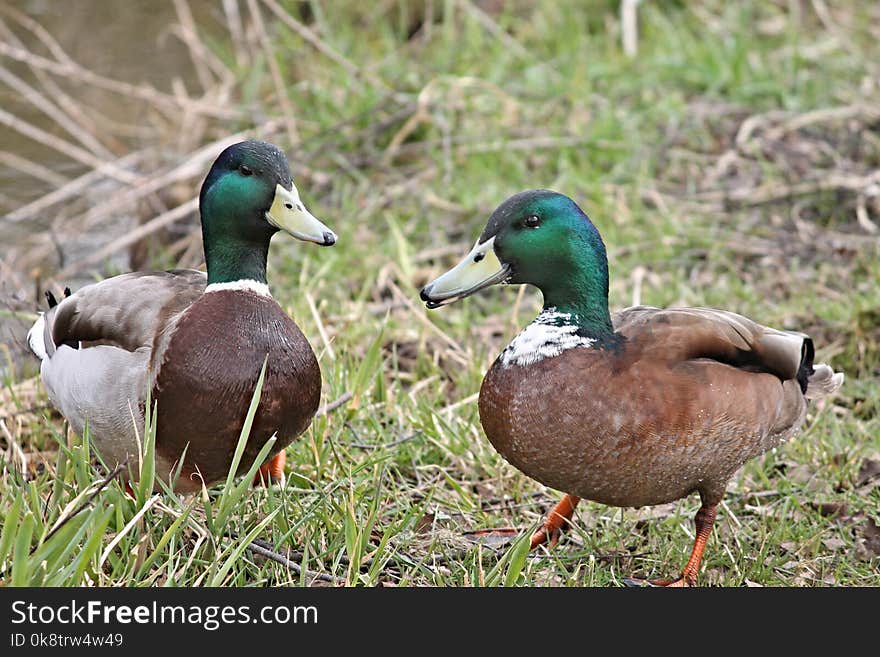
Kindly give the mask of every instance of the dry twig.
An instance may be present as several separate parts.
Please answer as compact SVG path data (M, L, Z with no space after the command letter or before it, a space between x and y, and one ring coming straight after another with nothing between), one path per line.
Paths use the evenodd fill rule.
M345 583L345 580L336 576L326 573L321 573L309 570L304 568L299 564L270 548L268 543L261 541L252 541L247 546L248 550L281 564L298 574L303 575L314 580L318 580L334 584L341 585Z

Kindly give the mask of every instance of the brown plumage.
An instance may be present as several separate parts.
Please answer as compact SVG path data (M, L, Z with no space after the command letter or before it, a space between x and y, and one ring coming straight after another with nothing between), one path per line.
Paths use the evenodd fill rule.
M768 328L732 312L703 308L660 309L640 306L623 310L612 317L608 310L608 268L605 248L598 230L572 199L551 190L530 190L510 197L494 211L472 251L455 267L426 286L420 296L433 309L499 282L536 284L544 295L544 311L509 344L486 374L479 395L480 421L491 444L511 463L526 474L566 494L531 540L532 548L557 539L581 497L615 506L635 507L665 503L699 492L703 504L695 517L696 535L692 554L679 579L650 582L663 585L695 585L700 563L722 496L732 475L745 463L795 434L805 419L808 401L836 392L844 378L826 365L814 365L813 341L804 334Z
M490 442L512 464L531 477L570 494L533 539L533 546L555 539L580 497L615 506L637 507L673 501L698 492L703 503L697 518L698 537L693 556L678 580L652 582L657 584L693 585L717 507L733 474L746 462L796 434L806 414L807 399L825 396L838 388L844 378L825 365L813 366L813 345L806 335L770 329L734 313L704 308L660 309L636 306L622 311L613 318L614 328L622 338L613 349L577 347L524 367L508 365L499 358L485 376L478 399L481 423Z
M292 180L286 156L276 147L265 142L249 141L231 145L218 156L203 183L199 197L207 271L131 272L86 286L59 302L48 294L49 308L27 334L30 347L41 360L41 377L52 403L81 435L88 427L91 442L108 466L127 463L131 479L139 479L147 399L156 406L155 475L170 484L177 471L176 490L192 491L227 478L264 361L267 366L259 403L237 473L248 470L271 436L278 436L257 480L278 480L284 468L283 448L308 427L317 410L321 391L321 375L315 355L305 337L270 294L266 278L266 261L271 239L280 229L300 240L331 247L336 241L335 233L307 211Z
M259 406L238 472L248 469L267 439L277 432L277 439L269 456L276 454L307 428L318 408L321 390L321 377L317 360L304 335L273 299L253 293L233 291L220 291L202 296L179 319L162 355L162 362L153 386L152 397L163 411L158 417L156 451L170 461L175 460L189 444L178 487L182 489L201 486L199 478L190 477L197 469L204 481L216 481L227 475L263 362L266 358L266 373Z
M707 309L660 309L637 307L622 311L614 319L615 329L624 339L616 349L575 348L526 367L507 367L499 359L487 373L480 392L480 417L488 439L504 457L525 473L554 488L606 504L635 507L672 501L699 491L705 503L718 503L732 474L749 459L763 453L791 435L803 420L807 402L795 377L802 364L804 338L774 331L735 314Z
M278 434L270 456L278 453L309 425L319 405L322 379L316 358L304 335L273 298L247 289L222 290L205 294L206 274L188 269L169 272L140 272L120 275L86 287L57 304L42 316L42 338L52 367L43 367L43 379L51 400L80 434L87 424L102 456L110 465L128 461L136 476L139 435L143 428L146 392L158 406L156 446L157 472L164 480L181 464L177 489L187 493L226 477L264 359L268 362L259 406L238 473L247 469L270 436ZM184 464L178 461L186 448Z

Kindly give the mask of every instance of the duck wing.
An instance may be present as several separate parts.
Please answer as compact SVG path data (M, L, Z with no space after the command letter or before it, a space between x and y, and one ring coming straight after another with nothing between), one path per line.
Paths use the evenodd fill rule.
M772 373L783 381L796 379L804 393L810 377L814 372L813 360L814 352L813 341L801 332L777 330L732 312L702 307L661 309L645 306L637 306L622 310L612 318L615 330L627 338L639 340L652 357L672 363L700 359L710 359L747 371Z
M707 308L682 308L660 309L642 306L622 310L612 318L616 330L625 337L634 372L639 373L631 385L637 390L654 390L651 399L662 399L662 404L651 406L643 419L643 426L652 427L648 433L663 436L673 427L679 436L699 436L698 443L683 442L684 451L678 460L698 473L691 484L711 503L720 500L729 478L744 462L794 435L804 420L808 401L836 392L845 377L823 364L814 364L814 342L803 333L773 329L731 312ZM712 449L697 447L704 442Z
M31 348L41 359L41 377L52 403L80 435L87 426L105 461L110 465L132 459L137 453L137 432L143 428L143 401L154 376L154 363L161 362L160 354L154 354L154 345L168 342L156 340L171 329L181 313L204 293L207 275L193 270L176 270L168 272L136 272L113 277L85 287L63 300L41 316L29 332L28 341Z
M134 272L113 277L85 287L61 301L42 316L42 345L36 344L37 336L32 336L31 347L39 356L40 346L49 358L53 355L57 346L64 344L84 348L101 344L114 346L129 351L152 346L155 338L171 319L186 308L204 292L206 285L206 274L193 270L174 270L166 272Z

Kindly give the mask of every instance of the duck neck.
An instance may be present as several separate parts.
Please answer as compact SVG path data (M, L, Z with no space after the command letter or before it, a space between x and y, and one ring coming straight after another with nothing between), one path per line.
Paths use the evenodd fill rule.
M563 277L564 282L559 284L542 288L544 299L543 316L552 316L555 324L577 326L577 334L585 337L592 338L601 342L615 335L608 307L608 279L607 264L603 267L593 267L579 271L574 275Z
M223 239L210 241L205 239L205 253L208 275L208 284L233 282L243 280L252 280L258 283L267 284L267 258L269 243L268 239L261 243L245 243L237 240Z
M252 208L245 204L237 203L235 196L230 200L229 195L203 194L201 205L201 219L203 242L208 275L208 284L233 282L245 280L251 280L262 284L266 283L267 256L271 237L277 230L259 216L255 216Z

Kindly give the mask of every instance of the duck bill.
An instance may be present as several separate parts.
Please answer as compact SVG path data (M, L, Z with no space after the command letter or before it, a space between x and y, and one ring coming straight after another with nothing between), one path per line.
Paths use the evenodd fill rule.
M292 184L290 191L278 183L273 202L266 216L267 221L272 225L300 240L311 242L324 246L332 246L337 240L335 233L310 213L305 207L300 199L296 186Z
M495 284L504 282L509 278L510 272L509 266L501 263L494 251L494 236L482 243L478 242L459 264L424 287L419 295L429 309L440 307L471 295L480 290Z

